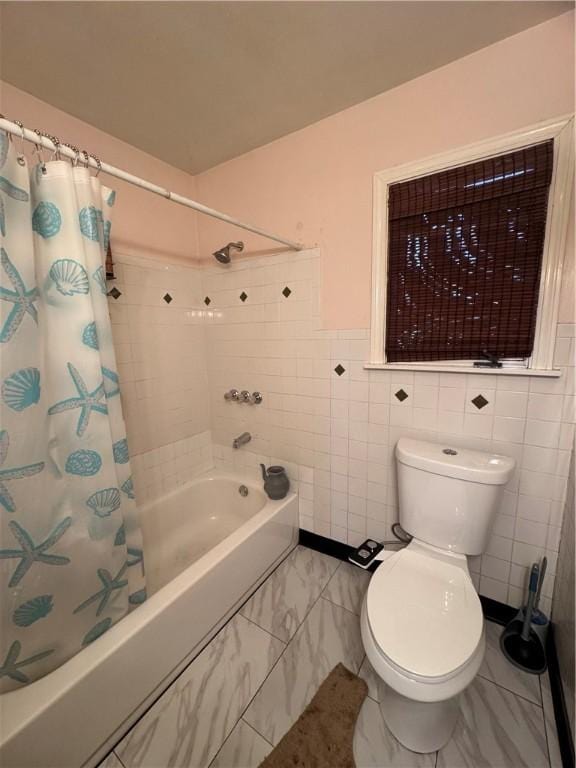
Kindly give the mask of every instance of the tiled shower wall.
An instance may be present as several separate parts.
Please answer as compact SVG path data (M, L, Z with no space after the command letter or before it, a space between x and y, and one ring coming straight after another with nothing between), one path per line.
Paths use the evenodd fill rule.
M108 285L120 294L109 298L137 496L141 501L158 498L213 464L239 467L258 480L260 463L284 463L300 496L301 527L355 545L368 536L390 539L390 526L398 517L393 449L402 435L509 454L517 460L517 471L506 490L487 553L470 561L474 579L481 593L510 604L520 604L529 563L545 554L550 559L543 608L549 610L556 564L574 425L574 325L559 324L555 363L564 369L561 379L522 378L513 376L367 371L362 366L368 354L368 330L319 330L320 262L318 251L236 260L229 266L214 264L203 269L116 254L117 281ZM263 392L263 404L251 405L224 401L224 392L232 387ZM231 448L232 439L244 431L252 433L252 442L236 452Z
M108 282L109 304L119 373L122 384L122 401L130 447L132 471L138 500L152 500L168 492L189 479L192 474L212 466L209 409L209 397L201 293L201 270L190 266L114 253L116 280Z
M265 258L236 259L230 266L208 266L203 272L203 297L205 311L214 458L222 467L239 466L257 478L259 462L284 464L300 494L301 528L356 545L368 535L379 539L390 538L390 527L398 515L393 449L398 437L405 436L500 452L515 457L518 467L505 492L487 553L470 561L474 579L482 594L517 606L521 602L528 564L546 554L550 560L542 605L549 612L574 428L574 325L558 325L555 363L564 369L561 379L492 375L367 371L362 366L368 355L368 330L319 331L319 252L311 251ZM260 406L225 401L223 395L230 388L262 391L265 399ZM245 430L252 434L252 443L237 451L231 450L232 439Z

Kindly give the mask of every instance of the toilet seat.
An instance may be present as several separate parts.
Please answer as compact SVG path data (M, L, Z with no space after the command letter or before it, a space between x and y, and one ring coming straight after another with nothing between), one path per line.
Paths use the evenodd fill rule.
M379 655L399 677L403 675L415 683L432 684L447 681L460 673L477 654L481 643L483 649L483 619L480 601L469 576L465 557L447 556L434 548L416 542L385 560L373 575L368 587L365 604L365 619Z

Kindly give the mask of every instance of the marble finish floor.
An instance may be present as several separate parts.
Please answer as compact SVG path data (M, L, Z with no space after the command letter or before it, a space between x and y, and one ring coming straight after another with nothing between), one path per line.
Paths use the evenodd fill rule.
M403 748L388 731L379 707L384 689L364 655L359 626L360 605L371 575L354 566L299 546L293 551L120 742L99 768L256 768L295 721L333 667L340 662L365 679L370 690L359 717L353 744L357 768L521 768L561 768L547 678L524 674L508 663L498 649L499 626L487 622L487 654L478 676L461 698L462 715L450 743L437 753L420 755Z

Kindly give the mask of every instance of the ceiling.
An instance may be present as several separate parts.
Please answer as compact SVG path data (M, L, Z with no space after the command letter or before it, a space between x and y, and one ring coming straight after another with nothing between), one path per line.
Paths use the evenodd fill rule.
M11 2L0 4L0 76L11 84L175 166L195 174L301 128L495 42L573 8L573 2L502 1L474 2L365 2L358 0L350 2Z

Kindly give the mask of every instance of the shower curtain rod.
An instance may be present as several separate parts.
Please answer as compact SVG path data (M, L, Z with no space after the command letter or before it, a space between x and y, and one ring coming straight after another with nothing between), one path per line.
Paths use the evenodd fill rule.
M294 250L301 250L306 246L302 244L274 234L253 225L248 224L179 194L166 189L109 164L102 162L96 157L69 145L59 142L58 138L44 133L30 130L17 123L0 116L0 129L21 139L52 151L55 155L59 155L86 165L91 168L100 171L171 201L192 209L203 214L220 220L287 246Z

